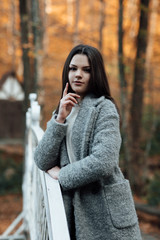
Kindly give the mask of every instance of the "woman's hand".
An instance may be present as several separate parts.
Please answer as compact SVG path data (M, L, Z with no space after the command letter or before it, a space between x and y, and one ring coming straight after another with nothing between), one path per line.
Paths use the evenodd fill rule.
M57 165L56 167L54 167L48 170L47 172L53 179L58 180L59 173L60 169Z
M64 123L66 118L70 113L72 109L73 106L78 103L76 99L76 98L80 98L80 96L78 94L74 93L68 93L68 83L67 83L63 93L63 96L61 100L60 101L59 111L57 116L56 121L60 123Z

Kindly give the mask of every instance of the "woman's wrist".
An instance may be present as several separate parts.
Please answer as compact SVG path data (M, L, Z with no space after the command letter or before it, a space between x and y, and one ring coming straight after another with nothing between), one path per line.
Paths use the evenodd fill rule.
M59 123L64 123L65 121L66 120L58 115L57 116L56 121Z

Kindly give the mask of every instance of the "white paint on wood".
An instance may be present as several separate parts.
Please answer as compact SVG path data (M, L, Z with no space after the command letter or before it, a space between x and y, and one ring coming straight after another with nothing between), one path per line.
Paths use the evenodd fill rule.
M61 191L60 186L58 181L50 177L49 174L45 173L45 177L47 189L49 205L51 222L51 225L53 233L53 239L58 240L68 240L70 239L68 229L67 223L64 206Z
M24 221L26 225L30 235L30 240L70 240L66 217L65 212L62 195L60 187L59 182L55 180L55 181L46 173L38 169L34 162L34 151L36 146L43 136L44 132L40 127L40 107L37 102L35 93L30 95L31 106L26 115L26 129L27 127L26 135L25 168L23 187L24 211Z
M9 235L15 228L16 226L17 228L17 226L23 218L24 217L24 213L22 211L12 223L6 230L2 235L2 237L5 237Z

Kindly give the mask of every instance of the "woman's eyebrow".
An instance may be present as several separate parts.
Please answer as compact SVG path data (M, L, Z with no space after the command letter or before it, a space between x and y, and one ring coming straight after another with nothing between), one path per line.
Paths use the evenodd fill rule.
M83 68L90 68L90 66L83 66Z
M77 67L77 65L71 63L69 66L72 66ZM86 66L81 66L84 68L90 68L90 66L88 65Z
M68 65L71 66L77 67L77 65L73 64Z

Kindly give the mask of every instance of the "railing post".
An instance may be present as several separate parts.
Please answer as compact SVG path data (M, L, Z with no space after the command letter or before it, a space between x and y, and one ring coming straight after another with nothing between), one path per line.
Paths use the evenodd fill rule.
M23 187L24 205L24 218L29 231L31 240L70 240L64 206L60 186L58 181L53 179L46 173L37 168L34 162L34 152L35 148L41 139L44 133L40 126L40 107L37 101L36 102L37 96L35 93L29 94L30 103L30 107L26 115L26 140L25 163L25 170Z
M32 106L32 104L35 100L36 102L37 96L37 94L35 93L31 93L29 94L30 106Z
M29 94L29 95L31 110L31 120L33 125L35 126L39 126L40 124L40 105L39 105L37 100L36 102L37 96L37 94L33 93Z

